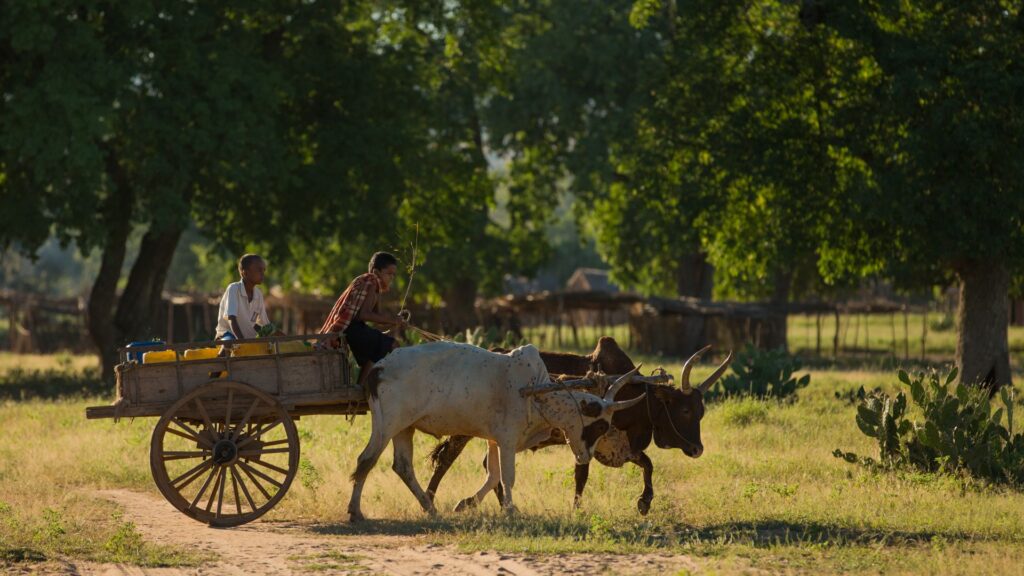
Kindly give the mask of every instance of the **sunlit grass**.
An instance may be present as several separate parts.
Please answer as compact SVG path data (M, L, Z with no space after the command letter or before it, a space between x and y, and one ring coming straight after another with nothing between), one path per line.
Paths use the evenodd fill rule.
M5 351L0 351L0 375L14 369L18 369L26 371L56 369L62 369L66 368L75 371L79 371L89 368L99 369L98 356L90 354L72 354L68 353L50 354L15 354Z
M348 524L349 475L369 433L370 417L314 416L299 420L303 465L288 495L265 519L307 521L312 532L406 534L469 551L490 550L537 553L583 552L656 552L688 554L723 574L755 569L812 573L931 573L1004 574L1016 572L1024 561L1024 493L948 477L917 474L877 474L831 457L835 447L870 455L877 449L854 425L855 405L843 396L859 387L895 389L897 379L888 371L813 370L811 383L793 404L735 401L709 406L703 425L704 457L693 461L677 451L649 449L655 468L655 499L649 516L638 515L634 503L642 488L641 471L630 464L620 470L593 465L582 510L572 511L573 467L568 448L554 448L519 455L514 495L520 514L506 517L490 495L480 508L464 515L449 512L457 501L475 491L482 481L483 442L474 440L443 482L438 495L439 517L427 517L391 468L391 454L388 450L369 477L362 508L371 520L363 525ZM127 488L159 496L150 476L147 445L156 419L86 421L83 408L107 400L72 398L53 400L5 401L0 411L0 565L57 557L111 559L117 549L128 550L127 563L186 564L197 560L185 552L161 548L135 549L136 538L111 505L94 494L102 488ZM420 433L416 441L417 475L425 486L431 472L425 457L436 440ZM650 369L660 364L678 376L680 359L642 358ZM693 372L698 381L712 369L710 361Z

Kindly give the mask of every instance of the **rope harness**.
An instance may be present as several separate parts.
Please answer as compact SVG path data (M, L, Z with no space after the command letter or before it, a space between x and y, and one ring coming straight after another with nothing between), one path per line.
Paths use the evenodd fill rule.
M585 426L582 414L582 410L571 389L567 387L561 381L553 381L560 387L554 391L564 391L568 393L576 410L580 425L581 434ZM546 417L541 408L541 405L537 405L537 411L550 428L562 430L556 426ZM537 401L537 396L531 396L529 400L528 408L532 407ZM528 411L528 422L530 420Z

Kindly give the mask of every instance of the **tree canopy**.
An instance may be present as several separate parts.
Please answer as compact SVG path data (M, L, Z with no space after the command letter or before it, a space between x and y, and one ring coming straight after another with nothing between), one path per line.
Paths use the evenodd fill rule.
M786 301L809 291L821 293L875 275L912 289L959 281L961 289L960 377L1008 382L1005 294L1024 274L1024 157L1020 135L1024 117L1024 14L1020 2L988 0L959 5L919 1L693 0L387 2L172 4L55 1L41 9L26 2L0 4L0 244L34 254L54 233L61 243L104 254L90 300L91 329L101 349L146 331L173 253L190 222L220 250L260 249L306 286L338 291L376 249L396 248L406 258L418 223L425 293L468 318L475 295L497 291L504 275L535 271L552 253L543 232L563 198L572 197L580 229L589 231L618 282L656 293L705 293L704 261L715 264L718 295ZM141 233L138 258L116 296L131 231Z

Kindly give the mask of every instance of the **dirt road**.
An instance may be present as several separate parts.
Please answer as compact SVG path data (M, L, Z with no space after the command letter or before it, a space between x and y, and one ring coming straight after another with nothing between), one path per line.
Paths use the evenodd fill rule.
M152 575L157 576L216 575L365 574L388 574L405 576L431 574L530 576L544 574L671 574L684 570L697 573L696 564L687 556L569 554L533 556L492 552L461 553L453 548L430 543L416 536L326 534L310 524L259 521L233 529L213 529L197 523L173 509L165 500L146 494L112 489L98 494L123 506L125 520L133 522L147 541L205 551L216 559L213 563L195 568L142 568L124 565L79 563L66 565L66 572L86 576Z

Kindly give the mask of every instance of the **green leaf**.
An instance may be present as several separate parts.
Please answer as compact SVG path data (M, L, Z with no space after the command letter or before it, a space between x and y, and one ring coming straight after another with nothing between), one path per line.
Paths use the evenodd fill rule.
M948 374L945 380L945 383L947 386L953 382L956 378L958 374L958 368L954 366Z
M900 381L907 385L911 385L911 381L906 371L901 368L898 372L898 377Z
M869 437L878 438L878 429L876 424L872 424L864 419L858 414L855 420L858 426L862 433Z
M867 405L863 405L858 406L858 416L867 423L873 426L878 426L881 420L881 416L879 411L870 409Z
M923 406L927 403L926 393L923 385L920 380L916 380L910 384L911 391L911 395L916 405Z
M896 418L900 418L904 414L906 407L906 397L904 393L900 391L897 395L893 404L892 414Z
M941 451L942 445L941 436L937 427L934 422L928 421L925 424L923 429L919 430L919 438L923 444L934 450Z

